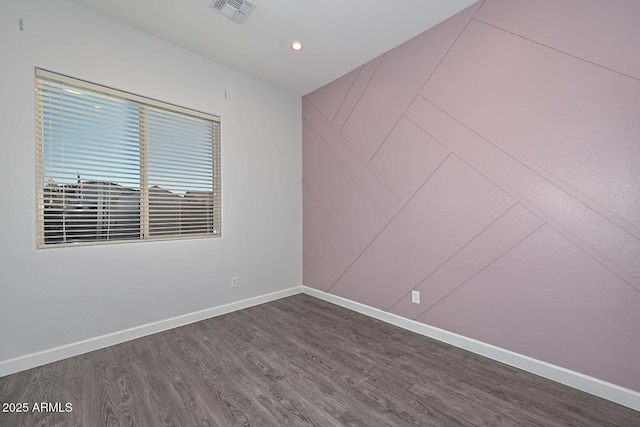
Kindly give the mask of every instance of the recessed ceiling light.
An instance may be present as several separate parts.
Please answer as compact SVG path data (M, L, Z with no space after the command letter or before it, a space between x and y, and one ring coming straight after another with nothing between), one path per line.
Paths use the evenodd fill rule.
M296 51L298 51L302 50L303 46L301 42L297 41L294 41L291 46L292 49Z

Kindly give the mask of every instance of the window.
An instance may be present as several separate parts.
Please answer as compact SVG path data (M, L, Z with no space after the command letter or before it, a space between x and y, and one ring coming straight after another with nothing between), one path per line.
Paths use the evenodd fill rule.
M217 237L221 236L220 137L220 118L37 69L36 74L36 113L38 200L38 247L130 241Z

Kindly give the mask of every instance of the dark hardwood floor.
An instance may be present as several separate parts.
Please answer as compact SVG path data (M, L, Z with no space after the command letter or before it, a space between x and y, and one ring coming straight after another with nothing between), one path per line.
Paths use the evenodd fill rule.
M640 413L615 404L333 305L306 295L291 297L139 339L9 376L0 378L0 402L27 402L31 410L27 413L0 413L0 426L283 426L411 426L640 426ZM72 403L72 412L31 412L35 402Z

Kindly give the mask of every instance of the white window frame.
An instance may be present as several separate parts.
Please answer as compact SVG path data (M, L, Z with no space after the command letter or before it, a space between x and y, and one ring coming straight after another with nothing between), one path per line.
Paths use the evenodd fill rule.
M221 158L220 117L141 96L41 69L36 67L36 128L37 210L37 240L39 248L52 248L85 245L96 245L165 240L181 240L199 238L217 238L222 236L221 191ZM45 192L44 153L43 104L40 93L41 81L58 83L68 87L91 91L137 104L140 112L139 133L140 155L140 180L139 195L140 237L131 239L102 240L47 243L45 229ZM207 202L207 208L211 208L211 224L207 226L207 232L191 234L170 234L154 235L150 230L150 207L148 158L149 146L149 133L147 116L150 106L155 111L162 110L170 113L211 122L213 131L212 140L212 170L211 203Z

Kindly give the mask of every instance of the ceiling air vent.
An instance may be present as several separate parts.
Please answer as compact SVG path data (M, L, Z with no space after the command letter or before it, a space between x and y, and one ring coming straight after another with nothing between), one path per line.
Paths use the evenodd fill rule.
M240 24L242 24L247 17L255 8L253 4L246 0L213 0L210 4L211 8L219 11L230 19Z

